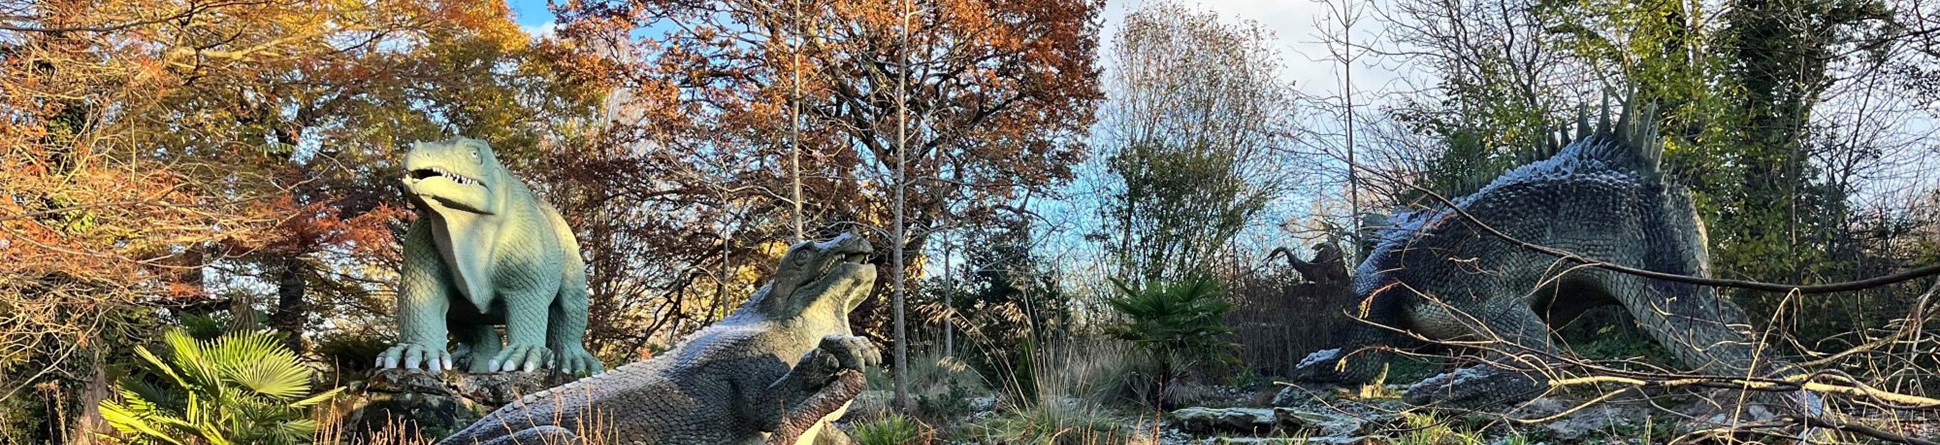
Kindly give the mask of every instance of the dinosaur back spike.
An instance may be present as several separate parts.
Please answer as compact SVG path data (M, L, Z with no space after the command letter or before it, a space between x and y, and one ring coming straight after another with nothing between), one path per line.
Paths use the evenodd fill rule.
M1610 99L1608 91L1603 92L1600 110L1600 117L1597 126L1597 131L1607 133L1612 129L1610 118Z
M1591 125L1588 111L1584 106L1579 104L1576 114L1576 118L1577 122L1576 129L1571 141L1580 140L1588 137L1591 133Z
M1658 177L1664 147L1653 104L1640 104L1636 93L1632 92L1622 99L1624 106L1619 110L1614 110L1619 114L1616 122L1610 122L1610 115L1613 111L1608 105L1610 101L1607 93L1603 100L1605 108L1600 110L1601 118L1598 129L1593 133L1579 136L1578 140L1567 145L1558 156L1573 156L1601 161L1614 166L1618 166L1649 177ZM1586 123L1579 120L1579 131L1585 130Z

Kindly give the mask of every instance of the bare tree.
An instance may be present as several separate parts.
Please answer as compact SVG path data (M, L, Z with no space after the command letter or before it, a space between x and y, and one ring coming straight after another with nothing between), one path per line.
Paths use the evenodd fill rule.
M1280 77L1280 56L1271 48L1272 35L1253 22L1228 23L1216 14L1168 2L1152 3L1129 15L1111 52L1114 70L1107 74L1108 100L1101 112L1101 153L1116 184L1101 212L1116 240L1111 246L1124 278L1136 281L1170 280L1202 272L1228 251L1229 243L1239 231L1256 221L1269 201L1284 189L1283 167L1268 157L1287 140L1292 94L1291 84Z

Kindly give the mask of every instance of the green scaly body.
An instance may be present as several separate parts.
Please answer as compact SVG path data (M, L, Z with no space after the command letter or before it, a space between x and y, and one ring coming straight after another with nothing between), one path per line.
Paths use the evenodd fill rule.
M604 366L583 347L588 305L584 264L572 234L556 210L543 202L499 164L484 141L457 137L443 142L415 144L407 154L405 186L421 213L406 234L397 310L400 342L379 357L379 367L453 369L457 361L445 347L448 333L468 352L470 372L532 370L548 365L568 373L599 373ZM509 342L502 342L496 327L503 324Z

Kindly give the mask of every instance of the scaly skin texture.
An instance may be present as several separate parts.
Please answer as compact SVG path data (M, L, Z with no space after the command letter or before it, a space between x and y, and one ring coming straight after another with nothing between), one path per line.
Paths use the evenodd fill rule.
M880 363L880 352L865 339L851 335L847 315L869 292L875 280L875 267L862 261L872 249L860 236L844 235L829 241L796 245L783 257L776 277L727 318L695 334L665 354L529 396L501 408L442 442L448 445L506 445L522 443L574 443L595 437L620 443L683 444L757 444L769 440L770 433L796 434L805 419L815 422L795 443L815 443L816 436L842 434L826 426L856 394L861 369Z
M540 200L499 163L484 140L455 138L440 142L414 144L405 157L404 187L421 211L404 238L404 259L397 305L400 342L378 357L378 367L439 370L454 369L454 355L446 349L448 331L467 352L469 372L532 370L548 365L563 372L576 374L599 373L604 366L583 347L588 305L584 265L572 233L555 209ZM497 326L504 325L510 342L501 342Z
M1363 319L1439 341L1505 341L1531 348L1516 354L1486 353L1483 358L1502 367L1479 365L1436 376L1411 386L1403 398L1410 403L1472 408L1524 401L1541 394L1548 382L1539 371L1552 364L1542 356L1562 354L1549 329L1600 305L1620 305L1685 365L1713 373L1737 375L1774 368L1752 348L1743 313L1708 287L1648 279L1593 268L1524 249L1486 233L1448 208L1435 208L1399 217L1358 269L1355 284ZM1709 276L1705 234L1688 195L1661 179L1657 160L1662 148L1653 126L1626 118L1612 126L1606 119L1594 130L1579 124L1579 139L1562 147L1553 157L1514 169L1473 194L1453 201L1456 205L1497 230L1521 240L1572 251L1589 258L1687 276ZM1346 349L1315 352L1302 371L1308 380L1366 383L1380 374L1390 354L1366 346L1409 346L1409 337L1392 330L1356 323Z

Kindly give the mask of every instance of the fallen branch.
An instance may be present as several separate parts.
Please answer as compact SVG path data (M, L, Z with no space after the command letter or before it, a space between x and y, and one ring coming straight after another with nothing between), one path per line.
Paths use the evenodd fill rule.
M1867 425L1838 422L1819 417L1793 414L1781 416L1781 419L1801 425L1813 428L1826 428L1866 436L1871 438L1890 442L1913 445L1940 445L1940 443L1932 440L1917 438L1881 430Z

